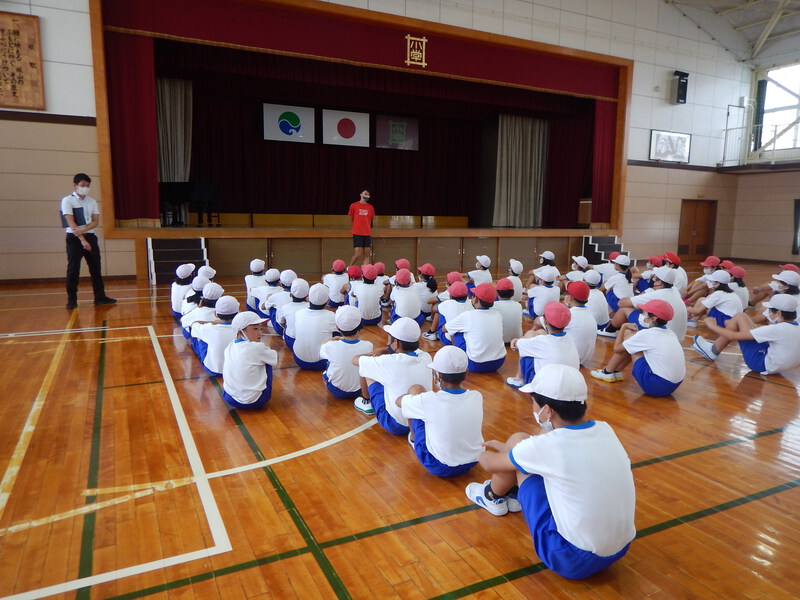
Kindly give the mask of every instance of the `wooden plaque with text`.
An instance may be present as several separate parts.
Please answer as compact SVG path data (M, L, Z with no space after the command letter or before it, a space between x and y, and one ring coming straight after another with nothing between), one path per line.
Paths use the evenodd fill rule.
M44 110L45 106L39 27L39 18L35 16L0 11L0 107L7 108L32 109Z

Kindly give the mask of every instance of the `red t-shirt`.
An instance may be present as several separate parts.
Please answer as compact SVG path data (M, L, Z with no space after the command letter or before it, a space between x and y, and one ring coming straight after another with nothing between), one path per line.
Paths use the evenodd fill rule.
M359 200L350 205L348 214L352 219L352 235L371 236L371 222L375 215L374 207L368 203L363 203Z

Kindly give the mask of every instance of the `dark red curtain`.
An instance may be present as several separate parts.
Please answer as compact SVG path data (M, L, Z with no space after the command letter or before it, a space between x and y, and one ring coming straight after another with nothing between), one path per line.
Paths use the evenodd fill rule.
M153 42L151 38L111 32L105 32L106 79L109 108L109 123L111 135L111 151L115 204L115 218L121 220L141 218L160 219L158 188L158 155L155 77Z
M597 100L595 105L593 157L592 198L592 222L601 223L608 223L611 219L612 191L613 182L616 129L617 103Z

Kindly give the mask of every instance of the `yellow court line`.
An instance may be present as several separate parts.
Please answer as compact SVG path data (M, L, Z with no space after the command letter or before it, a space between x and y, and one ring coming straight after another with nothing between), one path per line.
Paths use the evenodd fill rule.
M58 344L55 352L30 411L2 480L0 484L0 519L1 519L16 481L22 463L26 454L43 408L45 399L48 395L64 353L70 333L69 329L73 326L78 316L75 310L70 317L65 330Z

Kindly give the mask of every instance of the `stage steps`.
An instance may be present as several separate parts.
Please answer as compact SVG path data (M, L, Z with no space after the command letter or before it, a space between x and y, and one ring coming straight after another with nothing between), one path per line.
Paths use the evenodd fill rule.
M589 264L594 265L605 263L608 259L608 255L612 252L616 251L624 255L630 255L623 247L623 244L619 241L618 236L583 236L583 256L588 260ZM632 265L635 261L632 257Z
M206 243L205 238L191 238L161 239L147 238L149 280L152 285L168 284L173 282L175 278L175 271L178 266L185 263L193 263L196 268L208 264Z

